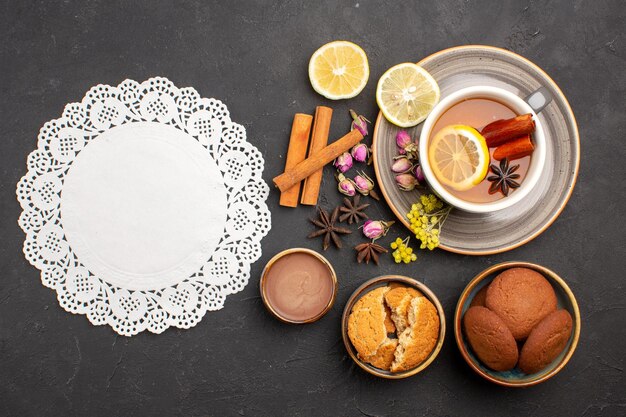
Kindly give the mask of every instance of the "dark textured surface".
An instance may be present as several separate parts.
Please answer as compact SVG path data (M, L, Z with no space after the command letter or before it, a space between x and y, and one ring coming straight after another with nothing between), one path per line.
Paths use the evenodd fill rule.
M626 256L624 216L626 58L624 5L619 0L530 2L436 1L419 3L354 1L170 2L35 2L17 1L0 3L0 115L3 127L0 148L1 191L0 368L0 415L180 415L341 416L454 415L613 416L626 414L624 359L626 348L626 304L622 270ZM317 104L331 105L336 111L331 134L336 138L348 128L347 108L352 106L374 119L376 81L385 69L399 62L417 60L442 48L471 43L506 47L536 62L555 79L569 99L578 120L582 142L581 174L571 200L559 219L541 237L514 251L496 256L468 257L438 251L423 254L411 267L393 265L387 256L380 267L357 265L349 248L361 240L357 232L346 240L348 249L326 252L341 279L335 308L319 322L301 327L281 324L266 313L258 296L258 276L265 262L277 251L297 245L319 249L320 242L305 240L312 208L278 209L278 195L273 191L268 202L274 215L273 229L263 242L263 258L253 266L250 285L241 293L228 297L224 310L208 314L194 329L118 338L108 326L93 327L84 316L74 316L59 308L54 292L40 285L39 272L25 261L21 249L24 235L16 224L20 210L14 195L16 183L26 170L26 156L35 146L38 129L48 120L59 116L66 102L80 100L87 88L99 83L117 84L126 78L141 80L157 75L167 76L178 86L193 86L204 96L221 98L229 107L233 120L246 125L249 139L265 154L267 181L282 170L293 112L312 112ZM553 269L568 281L579 300L583 321L580 345L569 365L556 377L541 386L523 390L502 389L483 381L462 361L449 330L440 356L424 373L403 381L378 380L358 369L346 355L340 336L340 312L350 293L365 279L388 272L418 276L441 298L450 324L458 294L473 275L491 264L510 259L533 261ZM314 50L327 41L346 38L367 50L372 74L366 89L354 100L331 103L314 94L308 83L307 61ZM320 204L330 209L340 200L328 168ZM368 210L373 217L393 217L381 202ZM405 230L394 229L384 243Z

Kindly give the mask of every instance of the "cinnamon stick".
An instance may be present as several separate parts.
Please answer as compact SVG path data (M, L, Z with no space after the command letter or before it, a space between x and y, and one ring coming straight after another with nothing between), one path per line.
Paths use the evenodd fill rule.
M507 158L510 160L518 159L530 155L535 150L529 134L525 135L505 143L496 148L493 154L493 159L500 160Z
M284 173L278 176L273 179L275 186L279 188L281 192L288 189L332 161L337 157L351 148L363 139L363 136L356 128L350 132L331 144L321 149L313 155L291 168L286 169Z
M317 106L315 114L308 155L310 157L327 145L330 126L333 111L331 108L323 106ZM323 174L323 169L319 169L304 180L303 190L300 202L305 205L317 205L319 192Z
M285 165L285 169L288 170L296 165L305 159L309 141L309 137L312 121L312 115L297 113L294 116ZM289 207L297 207L300 188L300 182L296 181L291 186L281 190L279 205Z
M485 139L488 147L496 147L508 141L521 136L532 133L535 129L535 124L531 114L525 114L509 119L503 119L497 120L487 125L482 129L481 134Z

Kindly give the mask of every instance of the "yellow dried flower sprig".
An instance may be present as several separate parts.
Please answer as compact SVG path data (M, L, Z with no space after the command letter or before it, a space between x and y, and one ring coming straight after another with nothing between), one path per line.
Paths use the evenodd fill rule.
M410 224L410 228L415 235L421 242L420 249L427 249L432 250L438 246L440 241L439 238L441 228L451 211L451 207L446 205L433 194L420 196L420 201L412 205L411 210L407 215Z
M405 238L404 240L399 237L389 245L394 250L392 253L395 263L399 263L403 262L407 264L418 259L412 248L408 246L408 244L410 237Z

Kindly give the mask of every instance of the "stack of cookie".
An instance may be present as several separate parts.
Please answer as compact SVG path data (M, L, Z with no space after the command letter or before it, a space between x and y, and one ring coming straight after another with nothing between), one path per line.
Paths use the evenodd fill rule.
M556 359L566 346L572 331L572 317L566 310L557 310L557 299L552 285L539 273L529 268L511 268L498 275L489 285L484 287L476 294L463 318L463 327L466 338L473 352L483 364L495 371L509 371L517 365L522 372L529 374L539 372Z
M391 282L388 286L378 287L362 296L353 306L348 321L348 336L358 355L359 359L377 368L393 372L402 372L414 368L426 359L433 350L438 340L440 324L436 307L419 291L414 288Z

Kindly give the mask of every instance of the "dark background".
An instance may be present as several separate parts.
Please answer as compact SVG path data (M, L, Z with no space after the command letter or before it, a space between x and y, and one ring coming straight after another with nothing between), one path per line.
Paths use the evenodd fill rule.
M78 415L347 416L434 415L476 416L497 415L567 416L626 415L625 363L626 335L624 276L625 236L626 63L624 3L618 0L529 2L471 1L392 2L352 1L231 1L35 2L0 2L0 172L0 237L0 416ZM99 83L116 85L128 77L140 81L159 75L169 77L178 87L194 86L202 96L219 98L227 104L233 120L246 126L249 140L261 150L266 160L264 177L268 182L282 170L293 113L312 112L317 104L335 108L331 137L339 137L349 128L348 107L375 119L377 109L374 98L376 81L387 68L399 62L415 61L444 48L471 43L499 46L528 57L552 76L568 97L578 121L582 147L581 170L573 196L558 220L539 238L506 254L478 257L456 255L439 250L422 254L412 266L394 265L387 256L380 267L357 265L351 247L364 239L355 232L341 251L331 249L325 253L338 272L341 287L333 310L318 323L302 326L283 325L267 314L258 295L258 276L268 258L284 248L303 246L319 250L321 242L306 240L314 208L283 209L278 206L278 194L272 190L268 203L273 213L273 229L263 241L263 257L253 267L250 283L243 291L227 298L224 309L210 313L195 327L184 331L172 328L159 336L145 332L129 339L115 334L109 326L93 327L84 316L71 315L58 306L55 293L41 285L38 271L26 262L21 251L24 236L17 224L20 209L15 197L15 184L26 171L26 155L35 148L38 130L46 121L60 116L66 102L80 101L87 89ZM543 264L565 277L576 295L581 309L583 324L579 347L567 367L550 381L529 389L504 389L481 380L462 360L449 327L442 353L425 372L400 382L377 379L361 371L346 354L340 335L340 313L351 292L366 279L385 273L409 274L425 282L442 300L450 326L457 297L471 277L488 266L506 260L524 260ZM356 99L331 103L316 94L309 85L307 67L310 55L321 45L337 38L357 42L368 54L372 74L366 88ZM341 200L328 167L320 205L331 209ZM393 216L381 201L369 209L370 216L392 220ZM397 225L383 243L409 233Z

